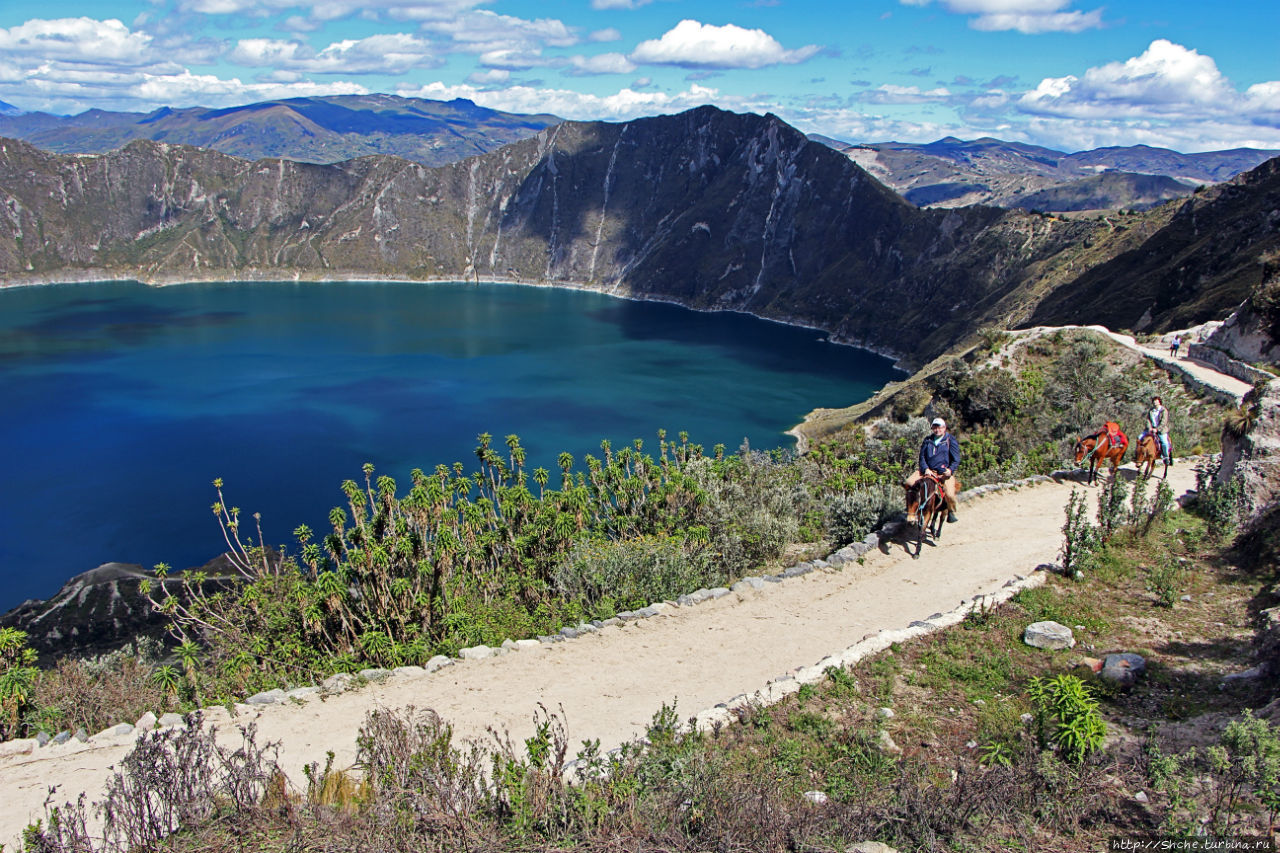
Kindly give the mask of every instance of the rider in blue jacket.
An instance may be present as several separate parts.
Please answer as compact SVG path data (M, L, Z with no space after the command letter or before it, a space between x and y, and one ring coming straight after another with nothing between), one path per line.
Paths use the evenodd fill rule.
M931 426L931 435L926 437L922 444L917 463L917 469L906 479L904 486L911 487L929 472L933 472L942 482L943 490L948 509L947 522L957 522L956 509L956 482L954 474L961 460L961 454L958 441L954 435L948 431L944 420L940 417L933 420Z

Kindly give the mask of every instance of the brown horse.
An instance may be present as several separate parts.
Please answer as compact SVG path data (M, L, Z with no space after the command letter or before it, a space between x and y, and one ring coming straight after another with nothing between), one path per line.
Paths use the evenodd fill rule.
M1155 434L1147 433L1141 437L1135 442L1134 457L1135 466L1141 470L1144 463L1147 467L1142 473L1143 478L1150 478L1155 461L1162 458L1160 444ZM1167 478L1168 465L1165 461L1163 478Z
M1092 435L1081 437L1075 444L1075 461L1078 466L1087 455L1089 459L1089 474L1087 482L1092 486L1102 465L1109 462L1113 478L1119 465L1123 463L1123 457L1126 447L1122 444L1113 447L1105 429Z
M910 531L915 530L915 551L912 555L914 559L918 559L922 548L924 534L927 530L934 541L940 538L947 508L945 496L941 481L932 475L925 475L912 486L906 487L907 531L904 540L907 551L911 553ZM955 483L957 494L963 486L957 477Z

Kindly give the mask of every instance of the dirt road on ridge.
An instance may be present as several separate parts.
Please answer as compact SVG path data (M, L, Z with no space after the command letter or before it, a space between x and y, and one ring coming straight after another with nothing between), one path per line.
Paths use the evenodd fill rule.
M1029 575L1038 564L1055 561L1060 546L1063 508L1075 483L1065 480L987 494L961 505L961 523L946 526L941 543L913 561L897 541L865 556L865 564L806 575L743 594L736 594L572 640L477 661L465 661L421 677L399 677L327 698L241 710L233 720L223 708L207 712L229 744L238 740L234 725L256 720L261 741L280 741L280 764L294 783L304 782L300 768L334 751L338 767L353 763L357 730L370 708L435 708L462 738L482 737L487 727L509 730L514 739L529 736L536 705L564 709L571 744L598 738L606 750L638 735L662 704L675 701L681 718L765 686L766 682L839 651L880 630L901 628L1000 587L1016 575ZM41 817L49 787L56 786L55 804L73 800L82 792L99 797L110 769L129 749L131 738L113 742L45 747L27 755L0 758L0 843L11 844L27 823ZM1175 496L1194 486L1193 472L1185 462L1169 471Z

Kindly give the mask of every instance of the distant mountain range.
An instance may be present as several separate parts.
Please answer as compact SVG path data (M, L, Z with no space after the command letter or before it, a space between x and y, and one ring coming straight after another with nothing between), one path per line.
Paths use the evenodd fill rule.
M1167 200L1191 195L1197 186L1225 181L1276 156L1280 152L1246 148L1191 154L1147 146L1112 147L1074 153L987 138L964 142L951 136L928 144L890 143L855 145L814 137L846 155L913 203L923 207L955 207L978 204L1062 212L1148 208Z
M827 329L840 339L890 351L918 365L973 335L980 326L1094 317L1100 304L1114 326L1153 331L1222 316L1259 284L1262 258L1279 251L1280 159L1145 215L1076 220L984 206L922 211L871 178L849 158L806 138L774 116L738 115L705 106L685 113L617 124L566 122L488 154L434 169L385 155L330 165L239 159L205 149L140 141L99 157L54 155L20 141L0 140L0 282L134 278L144 280L388 277L404 279L493 279L578 286L709 309L731 309Z
M70 117L7 110L0 104L0 136L22 139L47 150L60 153L103 153L140 139L198 146L245 158L282 157L303 162L330 163L371 155L393 155L428 165L441 165L488 151L531 136L562 119L551 115L517 115L484 108L464 98L446 102L386 95L353 95L278 100L221 109L195 107L182 109L163 108L147 114L93 110Z

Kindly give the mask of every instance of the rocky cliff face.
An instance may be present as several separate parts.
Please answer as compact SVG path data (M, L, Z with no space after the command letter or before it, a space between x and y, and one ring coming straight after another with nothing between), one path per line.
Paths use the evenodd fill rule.
M10 280L111 276L155 281L210 278L386 276L411 279L480 277L551 283L576 283L617 293L678 301L694 307L733 309L825 327L851 340L919 357L940 351L970 325L971 315L1025 283L1030 267L1097 227L990 209L920 212L841 156L770 116L737 115L706 107L683 114L618 124L566 123L492 153L434 169L393 158L371 157L323 167L278 160L247 162L206 150L142 142L99 156L55 156L15 141L0 142L0 273ZM903 340L901 328L910 324L919 340Z
M167 618L155 613L148 598L140 592L139 583L144 580L166 584L173 595L183 595L181 580L176 576L162 582L156 580L154 573L134 564L108 563L69 579L49 600L30 600L0 616L0 627L27 631L29 645L47 659L65 656L90 656L112 651L141 636L162 639L167 629ZM201 568L208 578L202 588L208 594L227 585L236 574L225 558L218 558ZM158 587L153 594L162 595Z

